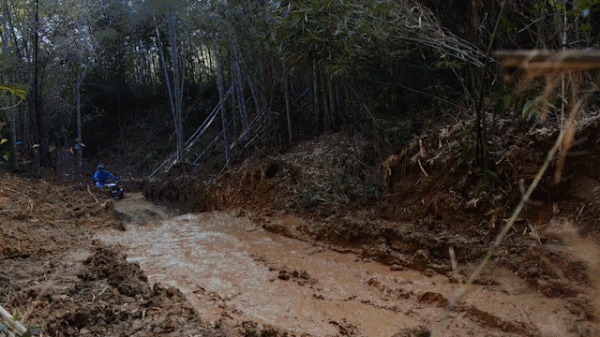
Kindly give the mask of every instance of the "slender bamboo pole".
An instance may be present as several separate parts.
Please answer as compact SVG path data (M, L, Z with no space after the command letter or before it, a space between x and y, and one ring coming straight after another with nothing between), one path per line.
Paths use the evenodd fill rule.
M10 105L11 106L10 113L10 122L12 149L12 155L15 160L15 164L18 165L17 154L17 145L16 118L16 114L15 110L13 106L12 95ZM4 43L5 53L10 56L10 51L8 43L8 34L9 29L7 25L8 9L7 1L5 0L3 7L3 12L2 21L4 29L3 34L0 34ZM12 81L10 74L8 79ZM15 47L19 47L16 44ZM7 35L5 38L4 34Z
M337 103L335 95L335 82L334 80L330 75L328 80L329 84L329 102L332 128L333 128L334 132L338 132L340 129L340 125L339 116L337 110Z
M480 88L478 101L476 107L476 156L480 166L485 169L487 166L487 160L486 156L487 144L486 135L485 118L482 114L484 104L485 84L485 79L495 39L501 19L504 14L508 0L504 0L502 4L501 10L490 38L481 76L482 78Z
M239 59L241 58L240 53L237 47L233 46L232 47L233 61L233 65L235 84L237 88L240 115L242 120L242 126L245 131L248 126L248 119L247 114L244 97L243 81L242 80L241 71L239 63Z
M217 81L220 100L223 131L224 146L226 158L226 168L229 169L230 161L230 157L228 141L227 123L227 119L226 115L223 88L224 85L223 82L221 65L220 54L217 47L215 50L215 59L217 70Z
M14 326L21 335L27 331L25 327L20 323L12 320L12 315L1 306L0 307L0 317L1 317L10 324L14 325Z
M282 67L284 76L283 77L284 85L284 89L286 105L286 111L288 131L288 140L290 145L292 145L294 141L293 127L292 123L290 103L289 94L289 84L287 75L286 71L285 62L282 58Z
M313 59L313 74L314 96L314 105L315 111L316 125L317 133L319 134L323 132L323 115L321 103L320 99L319 68L316 59Z

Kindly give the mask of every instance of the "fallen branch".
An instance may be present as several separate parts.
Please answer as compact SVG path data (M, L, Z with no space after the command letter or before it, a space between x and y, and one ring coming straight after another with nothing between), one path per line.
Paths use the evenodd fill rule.
M94 302L96 298L98 298L106 291L109 286L108 284L100 293L96 296L92 294L92 302Z
M427 177L429 177L429 175L424 169L419 159L418 162L418 163L422 171L425 175Z
M4 190L7 190L17 194L22 195L24 196L25 195L12 189L8 188L5 187Z
M455 252L452 246L450 246L449 249L449 254L451 259L452 273L454 278L458 278L458 264L457 264Z
M94 199L95 200L98 205L99 203L99 202L97 198L95 196L91 191L89 185L87 185L87 190Z

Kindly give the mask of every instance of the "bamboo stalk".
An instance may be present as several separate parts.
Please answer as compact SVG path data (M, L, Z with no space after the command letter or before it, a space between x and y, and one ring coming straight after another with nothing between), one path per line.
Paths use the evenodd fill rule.
M292 143L293 145L294 138L293 133L293 129L291 116L291 112L289 94L289 85L285 67L285 61L282 59L283 78L284 82L284 88L286 107L286 112L288 131L288 140L291 146Z
M15 327L20 334L24 334L27 330L22 324L17 321L13 321L12 319L12 315L1 306L0 307L0 316L7 322Z
M220 55L218 49L215 49L216 62L217 72L217 81L220 100L222 108L221 112L223 131L223 136L226 159L226 168L229 168L230 158L230 154L228 144L228 135L227 128L228 126L224 102L225 99L223 93L223 82L221 64Z

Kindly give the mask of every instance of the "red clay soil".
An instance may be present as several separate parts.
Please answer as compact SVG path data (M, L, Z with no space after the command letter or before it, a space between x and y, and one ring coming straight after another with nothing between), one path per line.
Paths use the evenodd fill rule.
M102 195L76 190L72 187L20 178L2 172L0 179L0 305L9 311L18 310L24 315L22 321L25 325L34 323L42 324L44 336L205 336L283 336L284 332L268 326L258 328L250 322L235 327L219 322L212 325L203 323L197 313L178 290L157 285L150 287L138 264L127 262L118 247L106 247L100 242L91 239L96 231L108 228L124 229L122 221L116 220L113 202Z
M462 278L468 277L473 268L469 266L480 261L539 170L558 134L558 128L550 126L539 127L518 118L516 123L500 119L495 122L495 132L488 135L493 146L489 150L489 170L480 171L471 158L474 150L468 124L462 123L430 131L401 149L376 168L368 168L364 143L351 148L356 136L343 132L302 144L283 155L257 156L231 172L195 186L193 200L197 211L221 210L234 207L251 208L263 215L254 220L263 221L265 229L290 237L327 243L342 251L351 251L397 268L408 268L452 276L449 249L454 249ZM600 235L600 155L599 142L600 118L591 114L580 121L574 146L568 150L560 182L555 184L556 160L548 171L491 262L492 266L508 268L526 281L529 286L549 297L566 297L572 304L572 312L580 318L575 325L581 327L581 337L597 328L600 307L594 298L598 288L597 279L590 277L599 270L596 260L578 251L573 243L583 239L586 247L596 249ZM308 225L296 226L293 222L273 224L268 217L285 218L289 213L305 219ZM370 194L366 192L374 180L381 187ZM493 277L484 276L477 282L494 283ZM344 185L344 176L356 183ZM353 193L358 197L348 198Z
M462 123L430 131L401 149L378 167L369 166L369 143L358 134L345 131L301 144L284 155L260 153L226 174L201 182L199 177L190 172L154 178L143 185L146 197L199 212L232 208L252 209L258 215L253 219L272 232L308 241L325 243L334 250L357 253L365 259L377 260L396 269L415 269L426 275L441 274L458 283L468 277L508 218L542 163L557 134L556 129L498 120L489 138L494 145L490 149L489 170L479 172L471 159L473 149L467 124ZM281 336L287 332L249 322L232 326L219 322L213 325L204 324L178 290L149 285L139 266L127 262L118 249L90 240L96 231L109 227L122 229L123 225L115 216L112 203L99 195L65 186L18 178L3 173L0 180L0 304L10 310L17 309L25 313L25 322L39 322L50 336L136 335L211 336ZM526 282L530 289L546 296L565 298L573 315L571 333L577 336L599 335L598 277L600 273L596 260L600 230L598 199L600 191L600 151L596 145L599 141L600 119L593 116L581 121L575 146L569 150L559 185L554 183L555 166L547 173L517 222L477 282L494 286L497 268L506 267ZM480 318L483 325L502 326L505 332L523 336L530 330L480 314L477 309L464 306L458 310ZM424 335L421 331L412 329L398 336ZM453 271L450 250L455 252L458 268ZM273 220L287 219L292 215L302 218L303 222ZM284 272L283 277L295 277L292 272Z

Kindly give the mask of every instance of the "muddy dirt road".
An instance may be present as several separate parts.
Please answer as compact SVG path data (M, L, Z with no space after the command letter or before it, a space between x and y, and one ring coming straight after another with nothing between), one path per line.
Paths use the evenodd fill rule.
M0 305L11 311L17 309L24 313L23 324L40 323L45 336L202 336L213 337L274 336L428 336L427 331L436 325L462 281L461 277L449 277L444 266L435 267L429 260L419 262L425 252L435 253L443 242L441 233L427 234L421 223L385 223L378 220L350 222L328 222L326 218L306 219L280 213L276 216L233 210L192 214L182 214L151 204L140 194L130 193L125 200L115 202L87 191L2 174L0 182ZM442 336L595 336L595 308L589 305L585 284L595 283L593 278L570 281L569 276L585 275L582 263L569 263L564 254L557 255L561 246L547 238L543 246L512 245L499 252L503 254L484 274L451 316ZM375 239L395 236L391 243L407 251L418 249L405 264L386 265L374 261L378 257L371 250L380 246L376 241L360 239L369 235ZM323 238L304 236L304 241L290 238L298 229L331 235ZM344 238L366 242L364 249L332 242L326 238ZM459 261L461 276L465 275L477 259ZM463 246L454 245L464 258L467 246L474 250L474 244L464 240ZM454 235L453 244L459 244L461 236ZM553 269L557 276L553 278L546 277ZM432 267L416 270L411 268L424 265Z
M271 325L298 335L306 333L316 336L349 335L354 336L392 336L406 328L433 327L442 316L446 306L460 285L439 274L429 275L410 270L400 270L361 258L353 254L337 252L327 246L290 239L266 231L242 211L217 212L179 215L165 212L134 194L116 205L116 210L131 217L125 232L110 229L97 233L96 237L111 245L120 245L128 254L127 261L139 263L150 283L159 283L179 288L205 322L227 321L233 325L248 321ZM509 270L500 268L494 272L495 283L489 286L476 285L469 292L462 306L452 315L444 336L572 336L572 319L565 301L558 298L547 298L532 290ZM274 222L303 222L290 216Z

